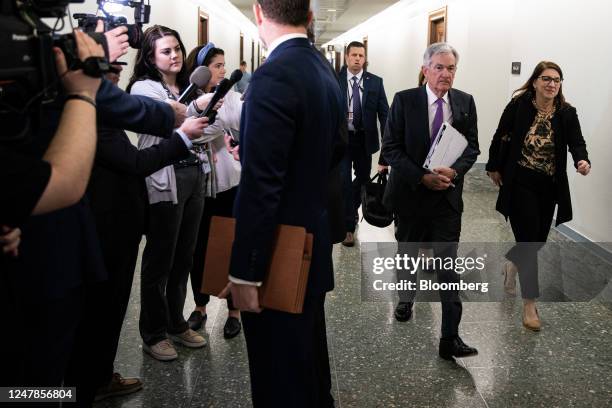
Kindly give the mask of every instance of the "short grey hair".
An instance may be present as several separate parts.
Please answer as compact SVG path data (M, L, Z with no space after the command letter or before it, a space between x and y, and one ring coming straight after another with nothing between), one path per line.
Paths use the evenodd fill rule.
M457 65L459 60L459 55L455 48L449 44L445 42L437 42L439 43L434 43L429 46L426 50L423 57L423 66L428 66L431 64L431 60L434 55L451 53L454 55Z

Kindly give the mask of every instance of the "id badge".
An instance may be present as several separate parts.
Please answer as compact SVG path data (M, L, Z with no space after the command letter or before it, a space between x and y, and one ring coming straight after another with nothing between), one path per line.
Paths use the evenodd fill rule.
M202 169L205 175L211 172L211 167L209 162L207 161L206 161L202 163Z

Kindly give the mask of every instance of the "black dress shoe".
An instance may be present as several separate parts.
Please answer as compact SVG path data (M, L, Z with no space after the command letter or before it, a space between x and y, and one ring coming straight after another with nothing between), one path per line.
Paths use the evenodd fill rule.
M193 311L190 316L188 320L188 324L190 329L196 331L200 329L204 324L207 318L207 314L203 314L199 311Z
M397 321L404 322L410 320L410 319L412 315L412 311L413 303L411 302L401 302L396 306L394 315Z
M446 360L453 360L453 357L464 357L478 355L478 350L465 344L459 336L455 338L445 339L440 339L439 352L440 357Z
M235 337L240 333L241 329L241 323L239 319L231 316L229 316L224 326L223 332L224 334L224 338L229 339Z

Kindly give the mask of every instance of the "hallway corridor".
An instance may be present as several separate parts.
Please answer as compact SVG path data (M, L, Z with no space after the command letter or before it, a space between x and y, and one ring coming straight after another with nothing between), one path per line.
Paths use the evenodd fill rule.
M336 290L327 296L326 311L334 396L337 407L548 407L606 407L612 400L612 354L610 350L612 331L612 304L599 302L565 303L542 302L539 307L544 327L540 333L529 332L521 326L521 297L486 303L464 303L460 336L480 351L478 356L450 362L440 359L437 355L441 311L439 303L416 303L413 320L399 324L393 317L394 303L361 303L359 244L352 248L335 245L334 260L336 268ZM210 344L197 351L178 346L179 359L164 364L144 354L138 330L139 296L139 274L138 269L115 367L123 376L140 376L144 383L144 390L129 396L100 402L96 407L154 408L159 407L250 407L248 364L243 334L230 341L223 339L222 330L227 314L226 304L215 299L209 304L205 334ZM494 209L495 191L481 169L472 169L466 180L464 195L465 207L463 218L462 241L496 242L513 240L510 228ZM361 221L357 236L362 241L393 241L392 227L383 230L372 227ZM568 240L554 229L549 240L555 242ZM184 316L192 312L193 300L189 294ZM612 267L606 267L608 283L612 277Z

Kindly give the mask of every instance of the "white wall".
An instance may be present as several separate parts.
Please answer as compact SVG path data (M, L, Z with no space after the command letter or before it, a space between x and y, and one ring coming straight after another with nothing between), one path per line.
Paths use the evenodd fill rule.
M251 51L251 40L255 41L255 54L257 50L258 36L256 26L227 0L150 0L151 8L150 23L145 28L150 25L157 24L167 26L178 31L188 52L198 45L198 31L199 9L209 16L209 40L225 51L227 75L239 67L240 59L240 33L244 33L244 58L250 69ZM123 71L120 86L125 87L129 80L137 51L130 49L129 53L120 59L130 64ZM87 0L82 4L74 4L70 6L71 14L78 13L95 13L97 8L96 0ZM125 15L129 22L133 22L133 9L126 7L120 14Z
M612 190L609 182L612 178L612 164L606 159L612 152L612 76L609 71L612 61L612 54L606 44L612 36L612 3L605 0L586 0L579 2L564 0L541 0L528 2L520 0L404 0L329 43L340 47L353 40L361 40L368 35L369 70L383 77L390 102L395 92L415 86L427 39L428 12L448 5L447 41L456 47L460 55L459 68L454 86L475 96L479 118L479 140L482 153L477 161L486 162L488 158L488 149L500 115L512 92L526 81L537 62L546 59L558 62L564 71L565 82L563 88L567 100L578 109L583 132L593 165L593 172L587 177L577 176L571 163L568 169L575 219L567 225L593 241L612 241L612 219L609 205L612 201ZM522 61L522 75L511 75L510 68L513 61Z

